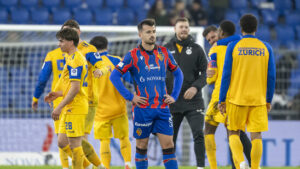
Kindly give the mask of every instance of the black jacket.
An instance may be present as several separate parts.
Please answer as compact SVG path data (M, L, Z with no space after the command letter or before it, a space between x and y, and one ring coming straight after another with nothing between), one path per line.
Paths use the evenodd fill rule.
M202 97L202 91L201 93L202 88L206 85L206 79L207 59L204 51L200 45L196 44L190 35L186 40L180 41L175 37L170 40L165 46L169 49L182 71L184 76L184 80L180 94L176 102L170 105L170 109L172 113L188 111L189 110L204 109L204 101ZM197 94L190 100L183 99L183 95L189 87L196 87L198 90ZM168 70L166 81L167 90L169 94L172 92L173 84L173 77L172 73ZM179 53L175 43L181 44L179 45L183 46L181 53Z

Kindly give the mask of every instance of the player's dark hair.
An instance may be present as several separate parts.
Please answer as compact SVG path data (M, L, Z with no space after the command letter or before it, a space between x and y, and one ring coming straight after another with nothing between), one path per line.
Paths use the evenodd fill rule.
M250 14L246 14L242 16L240 20L240 25L243 32L248 33L252 33L256 32L258 23L257 19L254 15Z
M76 28L76 29L80 30L80 28L79 23L75 20L72 19L68 20L65 22L64 23L61 28L61 29L65 26L72 28Z
M226 36L232 36L235 32L235 26L233 22L226 20L224 21L222 21L220 25L220 28Z
M178 22L188 22L189 24L189 20L185 17L179 17L181 18L177 18L175 22L175 26Z
M97 50L100 50L107 49L108 43L108 41L106 37L102 36L97 36L93 38L92 38L90 42L90 44L91 44L97 48Z
M217 27L213 25L209 25L211 26L207 26L204 30L202 34L204 38L205 37L212 31L215 32L217 31Z
M137 27L138 27L138 31L141 31L143 29L143 25L153 26L157 25L156 24L154 19L145 19L139 23Z
M61 29L61 30L57 32L56 37L57 39L61 39L69 41L73 41L75 47L76 45L76 48L79 42L79 37L77 33L74 29L70 28L64 28L66 29Z

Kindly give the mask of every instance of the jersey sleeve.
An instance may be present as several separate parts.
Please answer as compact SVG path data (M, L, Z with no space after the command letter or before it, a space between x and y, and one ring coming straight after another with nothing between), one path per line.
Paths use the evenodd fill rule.
M75 60L71 62L67 65L67 68L69 72L69 77L70 81L80 81L82 76L81 77L82 73L84 64L77 60Z
M214 70L215 72L215 74L211 77L207 77L206 81L207 81L208 84L211 84L215 82L217 78L218 74L217 65L217 53L212 53L211 55L210 53L208 67L207 69L210 70Z
M101 57L100 53L94 52L89 52L91 53L87 53L86 56L87 61L93 65L93 71L96 71L94 70L98 69L103 73L101 74L105 75L112 70L111 69L111 68L107 66L106 65L103 61L102 57Z
M133 64L133 60L130 52L126 54L122 61L117 64L116 69L117 70L120 72L122 73L120 74L125 74L127 71L131 69Z
M167 50L169 58L168 56L167 64L168 68L169 71L174 72L178 67L178 65L175 60L173 56L169 50Z
M265 43L266 46L269 52L268 70L267 83L267 90L266 99L267 103L271 103L274 94L275 88L276 72L276 67L275 60L272 48L268 43Z
M33 100L36 101L39 99L42 94L44 90L48 80L50 79L52 71L52 65L51 54L48 53L43 64L41 71L39 75L38 81L36 85L34 93Z

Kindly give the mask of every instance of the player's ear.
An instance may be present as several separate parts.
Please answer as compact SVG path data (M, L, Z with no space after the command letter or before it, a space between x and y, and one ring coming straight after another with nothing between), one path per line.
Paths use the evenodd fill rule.
M138 31L138 34L141 39L141 31Z

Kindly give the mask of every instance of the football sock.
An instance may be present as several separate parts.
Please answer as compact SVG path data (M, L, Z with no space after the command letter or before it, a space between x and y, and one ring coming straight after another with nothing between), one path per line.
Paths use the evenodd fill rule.
M64 152L60 147L59 149L59 155L62 166L62 168L69 168L68 154Z
M101 139L100 142L100 155L102 164L108 169L110 168L111 155L110 146L110 139Z
M178 169L177 159L176 158L175 154L175 150L174 148L170 148L168 149L163 149L163 159L164 165L166 169Z
M209 135L205 135L205 147L207 155L207 156L209 163L211 169L217 169L216 153L216 149L215 136L214 134L207 134Z
M239 164L244 161L243 148L242 144L240 140L240 137L237 135L230 135L229 138L229 142L230 148L232 152L233 159L235 164L236 169L240 169Z
M141 149L137 147L136 146L136 150L135 159L136 169L147 169L148 167L147 149Z
M93 147L87 140L83 139L82 141L82 145L83 151L85 155L89 162L90 162L95 166L99 166L101 164L100 160Z
M72 165L73 169L82 169L83 167L84 154L83 151L82 146L78 146L80 147L73 148L72 151L72 157L73 155L72 161Z
M126 162L131 162L131 144L128 137L124 137L126 138L120 139L120 147L121 153L126 164Z
M260 162L262 155L262 148L263 150L262 140L260 139L254 139L252 142L251 158L252 162L251 160L252 164L251 169L258 169L260 164Z

